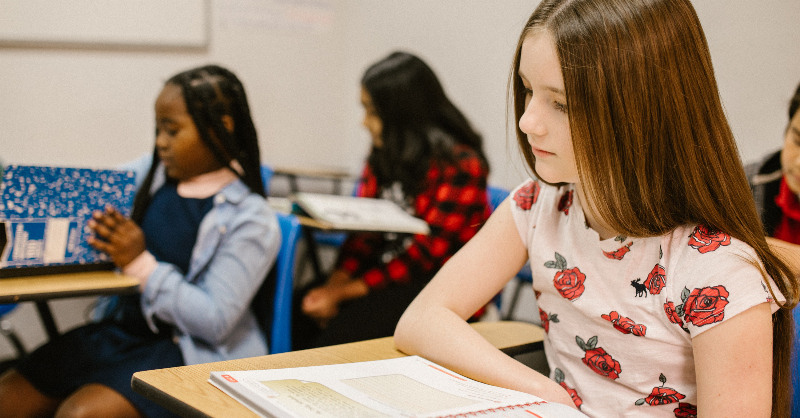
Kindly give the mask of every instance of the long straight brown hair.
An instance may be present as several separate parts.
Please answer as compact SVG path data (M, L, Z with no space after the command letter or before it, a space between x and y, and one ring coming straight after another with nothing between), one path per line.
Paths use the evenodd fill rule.
M759 259L750 261L772 277L787 301L773 316L773 417L788 416L791 396L790 365L793 329L791 309L798 301L798 283L786 264L771 251L766 241L734 139L721 103L706 39L695 11L689 0L543 0L529 19L519 38L510 80L516 122L525 111L525 93L518 72L522 42L532 31L546 29L554 40L564 79L572 140L579 177L587 196L586 206L616 232L635 237L648 237L664 235L683 225L700 224L725 232L753 247ZM517 125L516 130L520 150L535 175L535 158L524 134Z

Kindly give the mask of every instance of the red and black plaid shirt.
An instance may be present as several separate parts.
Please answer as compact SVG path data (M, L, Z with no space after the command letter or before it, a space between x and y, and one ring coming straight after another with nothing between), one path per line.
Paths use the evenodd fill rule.
M415 215L429 223L430 235L414 235L410 245L387 262L381 259L382 250L387 245L383 233L352 233L342 246L336 267L346 270L354 277L361 277L370 288L384 286L391 281L401 283L422 280L427 282L455 252L477 233L490 214L486 192L487 170L474 150L465 146L457 146L454 151L454 162L432 162L426 177L427 186L416 198L413 203ZM358 196L378 198L379 192L376 179L367 165L364 172Z

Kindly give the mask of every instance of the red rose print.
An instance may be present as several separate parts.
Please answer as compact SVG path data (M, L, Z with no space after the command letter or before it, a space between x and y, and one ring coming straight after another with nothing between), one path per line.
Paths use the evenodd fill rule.
M662 384L660 387L654 387L648 397L639 399L634 403L637 405L643 405L646 403L652 406L664 405L674 403L686 397L684 395L669 387L664 387L667 380L663 373L659 375L659 379Z
M646 334L646 326L642 324L635 324L630 330L631 333L636 336L645 336Z
M586 277L577 266L571 269L567 269L567 263L565 258L558 253L555 253L555 260L548 261L543 264L547 268L554 268L559 270L555 275L553 282L556 289L563 297L573 302L582 295L585 289L584 284Z
M708 287L692 290L685 302L683 306L684 316L684 321L691 323L699 327L724 320L724 309L728 302L727 298L729 294L725 287L721 286Z
M715 230L704 225L699 225L694 228L689 240L688 245L702 253L706 253L714 251L721 246L726 246L730 244L731 240L730 235L720 231Z
M517 207L523 210L529 210L537 201L540 190L540 184L536 181L530 181L518 189L513 198L517 205Z
M554 285L557 291L565 298L571 301L577 300L583 293L585 289L584 282L586 277L576 266L575 268L558 271L554 278Z
M622 260L624 256L628 253L633 242L631 242L626 245L614 251L606 252L608 251L603 251L603 253L607 258L611 259Z
M565 380L565 376L562 370L556 368L554 372L554 378L555 382L562 386L570 395L574 403L579 410L582 404L582 400L575 390L571 388L566 384Z
M536 291L534 291L535 299L537 299L538 300L541 295L541 293L542 292L534 290Z
M664 309L668 319L673 323L677 324L683 327L683 322L680 315L676 311L676 309L673 302L668 302L664 304Z
M647 398L645 398L645 402L652 406L668 404L676 402L686 397L673 389L666 387L655 387Z
M687 403L679 403L678 408L674 409L675 417L678 418L697 418L697 409L694 405Z
M563 211L567 216L569 212L569 208L572 206L573 198L573 191L567 191L560 199L557 207L559 211Z
M587 350L585 356L582 360L583 362L599 375L605 376L611 379L617 379L621 370L620 364L609 355L605 351L602 347L598 347L598 348Z
M540 319L541 319L543 330L544 328L545 332L549 332L549 326L550 322L556 323L560 322L559 321L557 314L548 315L547 313L540 308L539 309Z
M614 310L607 315L603 314L601 317L611 322L615 328L624 334L632 334L638 336L644 336L646 333L646 325L637 324L629 318L621 316Z
M544 311L540 308L539 307L539 311L540 319L542 324L542 328L544 329L546 333L549 332L549 315Z
M620 363L615 360L601 347L596 347L598 341L598 337L594 336L585 342L581 337L576 336L576 342L583 351L585 351L585 356L582 360L585 364L598 374L613 379L617 379L621 371Z
M666 283L665 270L663 266L657 264L649 274L647 278L643 283L646 287L651 295L655 295L660 293Z
M582 404L582 399L578 396L577 391L569 387L565 382L561 382L560 384L570 395L574 403L579 410Z
M615 325L619 329L625 330L625 333L630 333L632 328L636 325L634 321L633 321L629 318L625 317L621 317Z

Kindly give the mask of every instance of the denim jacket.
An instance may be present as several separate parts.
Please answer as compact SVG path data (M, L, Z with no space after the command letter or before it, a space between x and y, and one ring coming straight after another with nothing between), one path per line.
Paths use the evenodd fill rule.
M244 183L238 180L223 188L213 199L213 207L201 221L196 242L193 249L188 273L184 275L172 264L160 262L148 279L141 298L141 307L150 328L156 330L154 316L174 326L174 335L187 365L263 355L268 353L266 338L250 308L251 301L275 260L280 246L281 234L276 215L261 196L252 193ZM136 171L139 187L150 165L151 158L145 158L123 167ZM166 182L162 165L155 175L150 192L154 193Z

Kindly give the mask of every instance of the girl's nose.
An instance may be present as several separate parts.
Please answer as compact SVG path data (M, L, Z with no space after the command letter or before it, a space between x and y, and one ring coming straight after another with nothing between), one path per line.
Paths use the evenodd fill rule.
M547 132L546 128L540 116L539 109L534 100L530 100L526 105L525 110L519 121L519 128L524 134L540 136L545 135Z
M165 148L168 144L168 140L166 134L162 132L157 132L155 144L157 148Z

